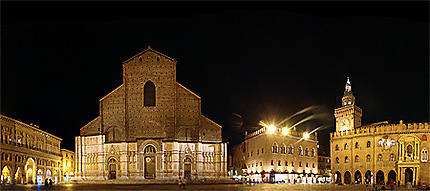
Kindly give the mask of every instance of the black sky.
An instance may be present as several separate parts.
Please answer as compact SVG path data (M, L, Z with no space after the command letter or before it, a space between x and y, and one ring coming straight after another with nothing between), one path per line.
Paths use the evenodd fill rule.
M300 130L310 130L321 124L327 127L318 134L322 145L328 145L328 133L334 130L333 109L339 106L347 76L350 77L357 105L363 109L363 124L386 120L392 123L407 122L429 122L429 2L214 2L7 2L1 1L1 114L29 123L37 124L43 130L63 138L62 147L74 151L74 136L79 135L79 129L98 115L98 100L122 84L122 62L146 49L148 45L178 61L177 68L177 81L201 97L203 114L223 126L223 139L233 146L243 139L243 130L254 130L260 120L278 122L309 106L319 107L292 119L289 124L311 115L319 117L300 126Z

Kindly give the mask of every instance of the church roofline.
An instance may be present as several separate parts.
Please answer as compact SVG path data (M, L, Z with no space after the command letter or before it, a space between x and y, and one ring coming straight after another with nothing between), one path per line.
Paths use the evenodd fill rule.
M125 84L121 84L121 85L117 87L117 88L113 90L109 93L100 99L99 102L100 102L113 93L124 85Z
M202 116L210 122L211 122L216 125L220 128L222 128L222 126L213 121L207 117L203 115Z
M177 82L175 83L179 85L179 86L183 88L187 91L195 96L199 99L201 100L201 97L196 94L190 90L186 88L186 87L181 84Z
M149 51L151 51L168 59L176 63L176 61L172 58L171 58L164 54L153 49L149 46L147 46L149 47L145 50L133 56L125 61L123 61L124 64L129 62L130 60L134 59L134 58L139 56Z

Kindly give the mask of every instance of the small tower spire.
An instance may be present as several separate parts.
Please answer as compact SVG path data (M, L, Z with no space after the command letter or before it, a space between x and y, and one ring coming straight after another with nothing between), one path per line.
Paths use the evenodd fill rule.
M355 97L353 96L352 87L349 77L347 77L347 81L345 85L345 89L344 94L342 98L342 106L350 105L354 105L355 103Z

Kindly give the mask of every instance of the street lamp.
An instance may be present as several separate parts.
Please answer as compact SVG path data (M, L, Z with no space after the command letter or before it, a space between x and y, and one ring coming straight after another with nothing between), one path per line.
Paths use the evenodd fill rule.
M276 127L273 125L269 125L268 127L267 125L267 130L269 134L273 134L276 130Z

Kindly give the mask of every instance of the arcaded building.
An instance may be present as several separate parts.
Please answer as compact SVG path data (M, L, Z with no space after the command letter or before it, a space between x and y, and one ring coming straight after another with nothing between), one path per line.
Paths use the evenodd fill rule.
M55 182L61 181L62 172L60 166L61 161L60 146L62 139L45 131L41 130L38 126L31 124L27 124L3 115L1 115L1 135L0 148L1 158L0 162L1 168L1 175L0 179L2 183L9 184L42 183L47 179L51 179Z
M261 182L274 182L297 183L316 183L318 170L317 153L317 136L313 134L307 136L303 133L298 132L293 129L287 132L284 128L272 127L264 127L245 136L245 141L234 147L230 151L231 164L229 170L230 176L241 175L247 175L250 181ZM269 128L275 128L270 131Z
M222 142L221 127L201 113L201 98L197 95L176 81L176 71L177 61L149 47L147 49L123 62L123 83L111 92L99 100L99 116L80 129L80 136L76 136L76 163L75 180L133 179L172 179L176 180L180 177L190 179L214 179L226 177L227 159L227 143Z
M330 134L331 158L331 164L333 176L332 180L338 183L353 184L353 183L360 184L367 183L372 184L385 184L393 181L397 184L403 185L410 184L414 185L423 184L430 184L430 167L428 157L428 153L430 146L428 139L430 135L430 127L428 122L422 123L404 123L401 119L398 124L392 124L385 121L373 123L365 125L361 125L362 110L355 103L355 98L352 92L352 87L348 77L342 102L342 107L335 109L334 113L336 120L336 131Z
M68 181L72 180L74 176L75 166L75 152L65 149L61 149L61 154L62 158L61 167L63 174L63 181L67 182Z

